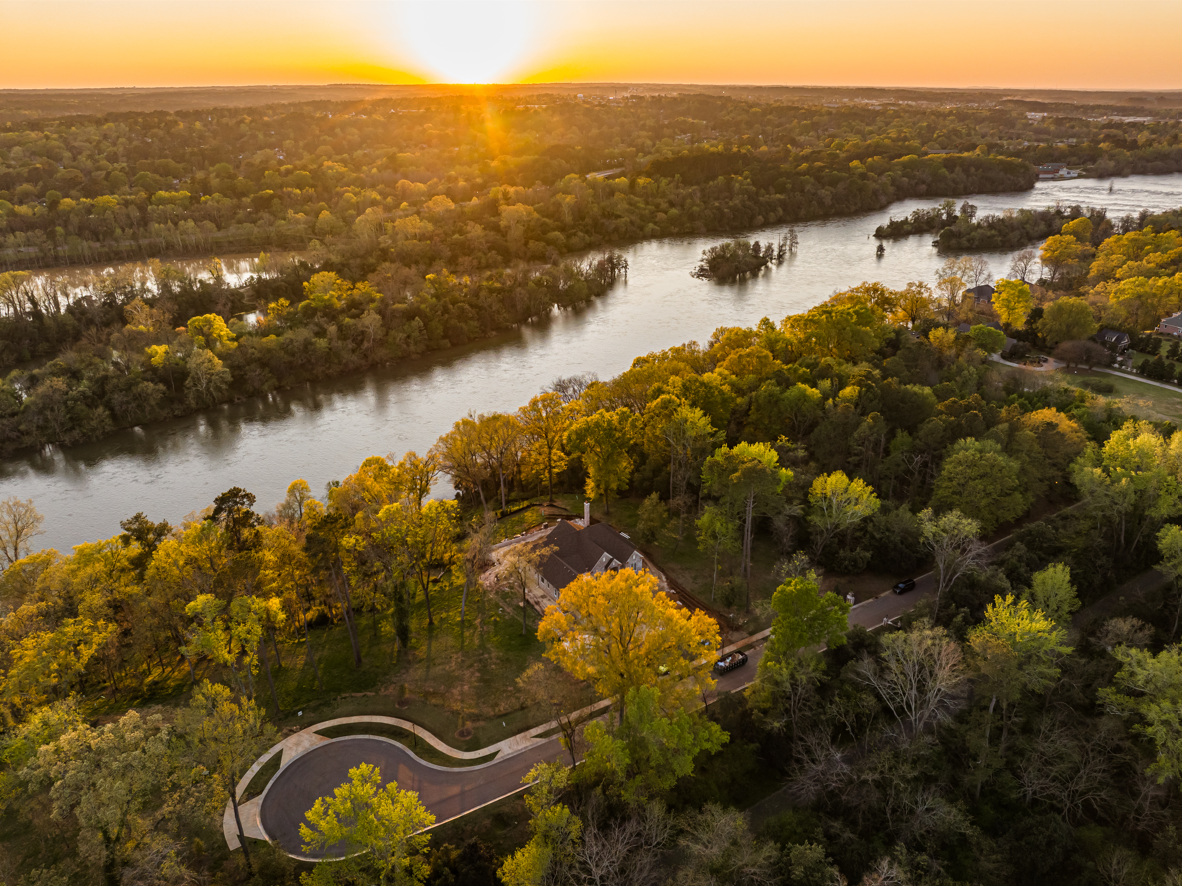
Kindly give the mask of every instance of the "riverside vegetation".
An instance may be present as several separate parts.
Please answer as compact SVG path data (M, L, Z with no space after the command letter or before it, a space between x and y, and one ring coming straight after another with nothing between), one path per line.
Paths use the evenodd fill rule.
M587 884L1175 884L1182 880L1178 633L1182 619L1182 431L1130 415L1100 394L1047 382L989 360L1010 334L1034 346L1082 344L1100 323L1145 330L1182 300L1179 227L1168 214L1118 227L1076 216L999 280L992 308L961 297L966 286L991 280L986 262L950 259L934 286L861 284L806 312L643 356L615 379L561 378L514 413L461 417L427 454L369 458L319 497L299 478L272 510L236 486L176 526L129 514L119 535L62 552L34 549L41 521L32 501L0 501L0 882L24 885L264 883ZM514 108L461 99L84 118L7 127L2 138L8 266L225 248L310 247L310 263L261 267L246 287L186 279L157 264L149 286L125 277L77 298L53 284L6 275L4 427L8 447L95 436L113 426L270 389L305 362L331 373L474 337L602 288L625 269L615 257L568 263L566 252L659 233L732 229L867 208L904 194L957 194L1029 181L1032 159L1167 171L1177 159L1177 125L1027 117L1009 109L797 108L711 96ZM305 842L362 850L346 864L299 865L263 844L228 853L220 827L234 784L283 729L341 712L394 712L442 736L473 731L472 748L560 715L570 760L536 768L527 792L472 828L414 834L431 820L414 797L363 766L307 813ZM578 581L540 621L512 608L522 593L510 574L487 588L479 579L495 539L523 528L516 501L580 492L681 575L703 607L687 612L630 571ZM937 593L881 632L848 629L848 603L820 589L817 574L857 575L873 564L938 574ZM752 688L699 708L720 626L706 611L773 629ZM595 695L616 702L607 721L569 721ZM623 650L603 645L629 617L649 627ZM441 471L459 491L451 502L428 498ZM1012 531L1010 546L991 561L985 541ZM585 173L622 167L620 178L586 179ZM755 255L735 242L716 255ZM964 153L918 157L925 146Z
M597 295L623 270L609 248L615 243L674 234L720 232L876 209L900 198L1028 189L1035 179L1032 163L1055 160L1092 165L1097 172L1170 171L1182 165L1175 121L1147 126L1088 120L1079 112L1033 122L1018 109L926 109L904 104L826 108L711 96L651 96L620 102L580 102L558 94L531 104L457 96L269 106L250 110L142 112L7 123L0 143L0 338L0 452L96 439L112 431L305 381L464 343ZM111 260L281 249L304 250L302 264L263 259L246 285L229 286L213 262L209 280L189 279L164 263L104 276L85 288L53 275L28 277L22 268ZM608 249L605 261L567 258L589 249Z
M1182 432L1129 417L1100 395L1038 383L986 359L993 336L957 333L923 283L899 290L866 283L804 313L641 357L616 379L563 378L515 413L465 417L424 456L371 457L319 499L298 479L274 511L261 512L247 490L230 489L177 528L134 514L121 535L61 552L32 552L39 520L31 503L8 500L0 511L6 568L0 579L4 877L18 883L293 882L302 871L262 845L228 856L219 834L230 786L296 711L360 686L400 686L397 696L430 696L449 668L414 669L451 636L453 665L489 683L437 698L462 724L492 691L536 701L539 721L585 705L583 684L618 703L609 721L572 725L568 751L585 765L540 767L524 802L529 825L490 847L477 835L459 845L406 836L427 820L413 795L376 791L373 773L362 769L307 817L309 846L344 840L367 851L348 863L302 870L309 883L388 876L427 883L661 883L671 876L702 883L1113 883L1116 876L1166 884L1179 875L1178 733L1169 717L1180 687L1177 638L1182 600L1174 580L1117 600L1112 589L1155 563L1168 578L1181 574ZM502 630L486 601L520 591L477 582L497 526L485 513L529 492L581 489L608 515L641 500L636 537L666 553L696 547L702 564L692 591L774 623L753 688L695 713L687 698L710 685L709 673L684 650L718 647L718 625L703 613L676 608L631 572L580 581L540 623ZM939 592L886 632L847 631L848 603L819 591L812 563L832 573L857 573L874 561L903 570L938 569ZM593 650L620 620L637 616L653 628L624 650ZM982 538L1018 524L1012 546L990 563ZM439 470L461 490L454 502L427 499ZM753 823L732 810L783 788ZM1078 507L1022 525L1035 504L1057 508L1076 500ZM360 818L355 828L332 811L351 797ZM629 662L619 670L591 667L600 654ZM578 631L588 656L567 655Z

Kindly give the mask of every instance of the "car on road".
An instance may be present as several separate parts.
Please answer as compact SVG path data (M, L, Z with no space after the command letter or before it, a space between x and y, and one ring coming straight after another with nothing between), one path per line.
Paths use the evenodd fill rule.
M728 673L744 665L748 662L748 658L747 654L741 651L734 651L718 659L715 664L713 669L716 674L720 675Z
M895 584L891 589L896 595L905 593L915 589L916 585L916 581L913 579L905 579Z

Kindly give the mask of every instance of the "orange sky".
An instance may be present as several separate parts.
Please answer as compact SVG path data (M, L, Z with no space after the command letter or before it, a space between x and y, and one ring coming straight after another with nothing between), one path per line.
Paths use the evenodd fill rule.
M1148 89L1182 89L1182 61L1177 54L1182 27L1182 0L1005 0L851 0L844 2L777 0L550 0L546 2L337 0L0 0L0 32L7 36L0 57L0 88L215 85L343 82L560 81Z

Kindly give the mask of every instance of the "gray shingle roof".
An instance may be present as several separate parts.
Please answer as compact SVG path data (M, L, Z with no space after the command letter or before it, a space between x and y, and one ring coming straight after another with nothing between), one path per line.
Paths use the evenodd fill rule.
M590 572L605 553L621 564L626 563L636 549L629 541L606 524L597 523L585 529L581 529L564 520L546 538L543 543L555 549L541 566L542 575L550 585L560 591L579 575Z
M982 284L977 286L966 289L964 294L972 297L976 300L987 300L991 302L996 289L990 284Z

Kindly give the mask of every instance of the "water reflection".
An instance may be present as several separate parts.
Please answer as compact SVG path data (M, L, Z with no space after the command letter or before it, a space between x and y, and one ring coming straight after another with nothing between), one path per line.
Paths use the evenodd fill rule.
M44 543L58 548L115 534L120 520L141 509L154 519L178 520L233 484L255 492L262 508L278 502L290 480L303 476L317 493L327 481L348 474L368 455L424 450L467 411L514 410L557 376L592 371L604 378L628 368L634 356L694 339L703 341L720 325L743 325L804 310L839 290L869 279L900 287L913 280L932 281L943 258L931 245L931 234L887 243L885 256L876 257L873 230L889 218L939 203L939 199L903 201L875 214L798 225L799 251L779 267L739 284L706 283L688 276L703 249L721 237L670 238L629 247L630 279L593 304L553 314L508 333L383 369L286 390L145 428L124 431L99 443L41 452L0 463L0 495L32 498L47 517ZM1111 194L1106 181L1046 182L1030 192L972 197L979 214L1062 203L1105 206L1113 216L1182 206L1182 175L1118 179ZM996 276L1007 271L1011 252L985 253ZM750 233L763 241L783 232L783 226Z

